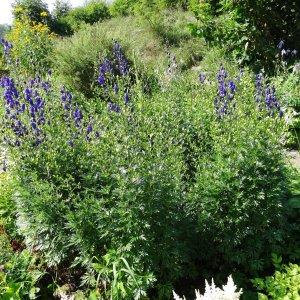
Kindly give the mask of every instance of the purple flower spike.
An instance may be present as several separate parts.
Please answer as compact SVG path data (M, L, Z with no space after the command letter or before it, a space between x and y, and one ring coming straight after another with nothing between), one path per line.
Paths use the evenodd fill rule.
M77 107L73 114L73 116L75 123L76 126L79 127L82 119L83 119L83 116L81 110L78 108Z
M90 134L93 130L93 128L91 124L89 124L87 128L87 134Z
M105 87L105 81L106 83L105 76L104 74L100 74L98 78L98 81L99 85L103 87L104 85Z
M278 49L281 50L283 49L284 45L284 41L282 40L280 40L277 46Z
M112 102L110 102L109 101L108 106L109 111L119 113L121 112L121 108L119 107L120 106Z
M129 104L130 99L128 91L127 90L124 96L124 101L126 105Z
M201 72L199 76L199 79L200 83L204 83L206 79L206 77L205 73Z
M113 89L115 94L118 94L119 90L118 84L116 83L115 82Z
M234 82L233 81L229 81L229 87L232 94L234 94L236 90L236 86Z

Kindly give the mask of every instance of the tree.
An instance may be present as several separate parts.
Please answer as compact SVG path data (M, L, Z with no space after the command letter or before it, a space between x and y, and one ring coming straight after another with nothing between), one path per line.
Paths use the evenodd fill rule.
M58 19L65 16L70 12L72 8L70 4L69 0L56 0L52 14L55 19Z

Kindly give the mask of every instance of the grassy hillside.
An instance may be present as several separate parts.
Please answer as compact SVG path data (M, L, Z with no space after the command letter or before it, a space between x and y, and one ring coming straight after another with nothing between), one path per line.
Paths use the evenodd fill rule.
M87 95L90 95L91 85L95 78L95 74L101 60L109 52L113 41L117 41L121 43L129 59L140 74L146 73L154 78L162 78L174 61L176 72L190 69L195 66L197 66L202 59L207 49L202 41L192 36L188 29L187 24L195 18L189 12L171 11L167 11L152 21L137 17L132 16L120 18L114 18L91 26L87 26L76 33L72 37L63 39L57 46L54 61L54 67L66 82L73 88L83 92Z

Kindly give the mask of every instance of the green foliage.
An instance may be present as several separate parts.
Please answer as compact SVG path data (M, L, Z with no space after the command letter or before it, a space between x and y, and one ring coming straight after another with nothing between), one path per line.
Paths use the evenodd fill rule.
M55 4L54 2L54 7L52 12L52 16L56 19L58 19L65 16L70 12L72 8L70 4L69 0L56 0Z
M85 104L79 97L73 105L81 108L85 116L79 129L71 119L67 120L56 89L43 96L49 121L42 126L44 139L41 145L34 147L34 134L20 139L21 145L10 150L15 160L15 171L19 179L15 201L18 213L17 222L20 234L24 235L26 247L40 250L49 266L66 267L83 270L83 282L85 287L92 289L103 297L124 297L139 292L143 295L153 286L151 297L155 299L169 299L172 286L182 278L196 276L195 266L201 263L201 276L209 277L212 273L225 274L229 269L255 275L269 264L264 257L284 240L282 197L286 187L285 172L281 141L285 131L285 123L278 116L271 117L265 109L258 110L254 97L254 86L250 74L246 74L237 85L236 108L232 114L220 119L216 114L214 104L218 84L213 82L214 74L208 74L207 81L200 86L195 73L187 73L171 82L166 92L155 93L149 98L142 93L138 84L132 91L130 104L125 105L121 95L116 100L121 109L120 114L109 110L98 98ZM88 139L85 133L90 121L93 125L93 133ZM30 126L30 115L21 120ZM6 136L11 136L8 127Z
M299 112L300 110L300 72L295 71L293 72L286 72L282 73L274 78L274 81L277 87L279 96L281 97L283 103L284 103L288 106L293 108L297 111Z
M9 174L0 175L0 212L3 229L0 241L5 251L0 255L6 267L1 274L0 289L19 298L38 295L37 285L44 268L32 252L36 253L51 271L55 270L58 285L75 287L77 299L170 299L175 285L191 290L190 283L214 276L218 283L230 272L241 278L259 276L270 268L270 253L274 252L273 264L281 265L281 255L296 263L300 256L294 245L299 243L298 174L291 183L284 153L288 132L287 118L290 113L284 109L298 93L298 75L286 73L266 82L275 84L285 112L282 118L280 107L266 107L264 97L256 103L257 93L253 74L248 70L240 71L235 63L224 59L224 53L238 42L240 35L248 27L237 19L239 10L227 10L215 1L203 2L190 1L189 6L203 24L209 25L220 43L226 35L228 45L221 48L209 48L188 30L187 23L198 36L195 18L188 12L169 10L159 13L154 12L174 5L187 6L183 1L139 1L135 3L116 1L110 9L113 14L142 13L144 18L132 16L107 20L94 26L86 25L72 36L59 41L53 54L53 36L44 24L28 21L16 22L10 36L14 46L10 54L16 64L9 65L14 81L0 80L4 90L1 109L1 139L10 163ZM111 16L104 3L92 2L83 7L57 17L57 24L62 21L66 35L86 23L93 23ZM119 63L113 51L114 41L120 42L129 70L125 77L119 71L106 71L104 83L98 85L99 67L107 57L113 64ZM12 236L22 237L16 253L11 253ZM46 72L53 63L54 77ZM220 78L224 66L228 73ZM16 96L15 87L18 92L17 102L11 102ZM224 101L223 111L218 101ZM111 89L117 83L118 90Z
M16 209L15 204L13 200L14 190L14 184L13 180L8 174L4 173L0 173L0 223L6 234L8 234L11 238L16 237L17 233L16 231L17 227L15 221L16 223Z
M126 16L132 14L133 14L134 8L134 6L136 2L135 0L115 0L110 7L110 11L113 16Z
M281 73L272 80L276 86L278 95L281 99L281 102L285 104L285 105L291 112L294 117L289 119L290 133L291 133L290 142L289 146L299 150L300 142L299 138L300 126L300 121L299 117L300 107L300 72L295 69L294 71L284 69ZM293 69L293 67L290 68Z
M71 28L73 32L77 30L84 24L93 24L99 21L102 21L106 19L110 18L110 15L108 7L104 2L100 1L89 1L85 6L72 9L63 19L64 20L68 23Z
M30 21L40 23L45 23L49 26L51 22L51 18L47 3L45 1L41 0L16 0L14 3L13 7L13 11L14 17L16 20L22 20L24 17L29 19Z
M127 16L131 14L147 15L151 12L158 12L165 9L172 8L182 8L187 9L188 4L188 0L140 0L136 1L132 0L115 0L110 7L110 10L113 16Z
M192 28L194 34L204 37L208 42L220 44L242 62L250 63L256 66L263 65L266 67L274 67L275 55L279 53L276 47L280 40L284 40L289 49L299 49L299 23L300 8L299 3L294 1L288 1L284 4L278 1L231 1L223 0L217 2L213 1L191 3L190 9L195 12L201 23L198 26L193 23Z
M147 290L152 283L153 283L154 279L152 274L146 275L141 275L137 274L132 262L129 264L127 260L121 254L116 251L109 251L103 258L105 264L93 263L92 267L95 272L97 276L97 281L104 278L109 284L110 288L107 292L107 296L109 296L115 299L142 299L147 296ZM99 282L95 282L95 286L99 286ZM100 296L99 292L95 291L96 295Z
M12 300L31 299L36 299L38 295L39 289L36 285L42 276L43 276L44 272L40 270L40 266L37 266L37 261L35 257L31 255L28 251L23 250L22 252L12 255L10 259L3 265L3 268L0 272L0 287L1 299L5 300L14 299Z
M275 275L267 277L263 279L257 278L253 280L254 286L260 291L258 294L258 299L263 300L267 299L282 300L295 300L299 299L300 295L300 266L295 264L291 264L287 265L284 265L275 271Z
M0 38L3 38L10 29L10 26L9 25L1 24L0 25Z
M54 36L50 31L49 27L42 23L35 23L24 17L22 20L16 20L13 25L12 29L7 36L13 46L10 56L10 60L8 66L11 72L19 72L27 75L28 76L34 76L37 74L45 74L51 66L50 57L52 53L54 41Z

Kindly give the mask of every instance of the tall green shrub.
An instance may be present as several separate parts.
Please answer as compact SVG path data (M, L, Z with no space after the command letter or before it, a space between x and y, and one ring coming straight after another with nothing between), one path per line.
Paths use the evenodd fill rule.
M110 15L108 7L104 2L100 1L89 1L86 5L72 9L64 18L71 27L73 31L75 31L79 29L81 25L88 24L93 24L99 21L101 21L110 18Z
M268 265L264 257L275 248L279 249L284 236L282 198L286 183L282 148L285 126L276 102L268 106L256 102L254 84L249 75L231 81L222 67L218 74L219 81L215 83L203 73L199 79L188 76L174 82L166 92L157 93L149 99L136 89L132 90L129 100L123 98L123 92L119 91L114 102L105 103L96 99L83 107L78 96L74 98L66 89L45 89L44 83L37 79L28 86L5 79L2 84L6 91L20 90L19 104L13 104L12 110L28 100L30 106L17 114L20 122L12 126L6 110L2 109L7 145L15 162L11 169L18 177L16 204L18 215L17 224L28 248L42 252L49 266L76 268L80 270L84 285L104 297L131 298L137 293L141 296L147 294L154 299L166 299L170 297L173 285L185 277L193 278L197 275L196 266L202 264L200 276L218 275L227 277L228 269L246 274L254 274ZM266 87L266 93L272 92Z

